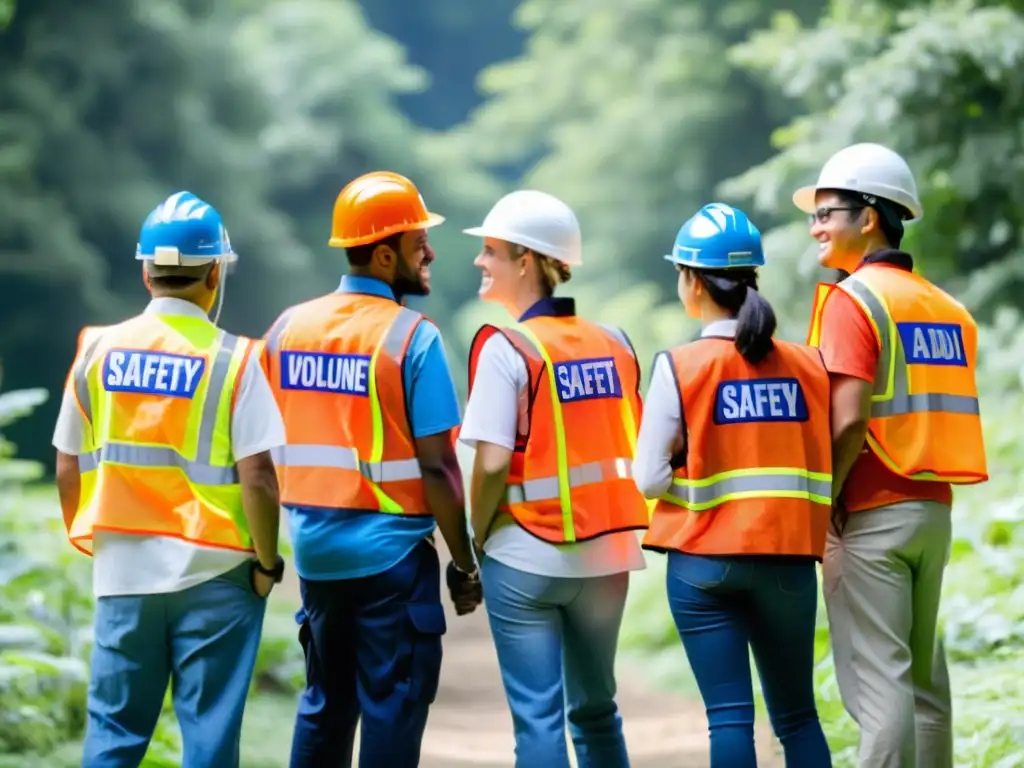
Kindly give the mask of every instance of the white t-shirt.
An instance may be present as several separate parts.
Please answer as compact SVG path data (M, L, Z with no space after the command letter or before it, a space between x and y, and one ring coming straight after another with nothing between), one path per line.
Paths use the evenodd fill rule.
M169 537L136 535L96 531L93 543L93 589L97 597L178 592L217 577L251 558L249 554L198 545ZM250 355L240 383L232 417L232 448L235 461L285 445L285 428L275 400L257 356ZM68 387L64 393L52 443L57 450L70 455L81 453L85 424L72 390ZM186 301L172 298L156 298L144 310L148 314L208 318L201 308Z
M491 535L484 544L485 553L503 564L521 571L549 577L589 578L642 569L646 567L637 532L629 531L612 533L581 543L556 545L540 540L517 525L502 527ZM495 334L485 342L481 351L474 383L460 431L460 441L475 450L477 442L486 442L513 450L517 433L526 435L528 424L527 395L528 373L524 360L502 334Z
M660 354L656 359L650 385L644 403L644 410L637 441L637 455L633 464L633 475L637 486L646 498L657 498L667 491L672 484L673 472L670 463L677 438L683 434L684 427L679 395L671 360L667 354ZM715 336L734 338L737 324L736 320L720 320L708 324L702 331L702 337Z

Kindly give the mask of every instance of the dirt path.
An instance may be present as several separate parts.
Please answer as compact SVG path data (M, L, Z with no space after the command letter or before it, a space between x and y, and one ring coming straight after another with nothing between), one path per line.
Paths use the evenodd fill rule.
M510 718L501 683L497 662L483 606L467 617L458 617L447 599L448 629L444 645L444 662L439 693L431 712L422 750L421 768L510 768L513 764L513 741ZM632 768L700 768L709 766L707 724L701 703L656 690L642 681L642 673L629 674L630 669L619 672L619 701ZM759 765L765 768L781 768L783 761L779 758L771 735L761 728L758 741ZM291 582L287 590L297 596L297 584ZM442 551L442 562L447 562L447 553ZM681 654L679 663L687 663Z

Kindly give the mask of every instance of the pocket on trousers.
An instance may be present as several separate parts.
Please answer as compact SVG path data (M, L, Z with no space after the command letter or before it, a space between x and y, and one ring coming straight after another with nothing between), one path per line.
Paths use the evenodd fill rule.
M715 558L679 553L672 553L670 563L670 574L692 587L702 590L709 590L722 585L727 580L732 564L730 560L723 558Z
M316 651L312 641L312 633L309 619L302 610L297 614L296 619L299 623L298 636L298 641L302 650L304 658L307 682L308 687L317 684L318 667L316 661Z
M813 563L782 565L776 566L776 577L779 592L791 596L800 596L812 593L817 589L816 569Z
M408 688L408 696L413 702L432 703L437 696L442 658L442 637L446 632L446 620L443 607L440 603L407 603L406 608L409 623L403 645L406 684Z

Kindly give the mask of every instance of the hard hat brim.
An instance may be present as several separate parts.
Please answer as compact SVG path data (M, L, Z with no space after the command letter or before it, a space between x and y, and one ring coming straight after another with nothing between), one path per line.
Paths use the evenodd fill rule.
M472 236L487 238L491 238L527 248L538 254L542 254L558 262L570 267L583 265L582 254L578 251L575 257L567 257L563 254L552 252L549 246L533 238L520 235L513 235L507 232L492 229L482 225L474 228L464 229L463 233Z
M815 185L809 185L801 188L794 192L792 198L793 202L798 209L808 214L812 214L816 212L816 195L819 188Z
M184 255L180 256L180 262L177 266L191 267L200 266L213 263L232 263L238 261L238 255L232 251L215 257L203 256L188 256ZM135 258L139 261L155 261L155 254L145 254L137 253Z
M347 238L332 237L328 243L330 247L349 248L374 243L396 234L422 229L428 229L440 225L446 221L445 217L428 211L427 219L418 222L397 224L359 237Z
M763 266L763 263L737 264L728 264L714 265L680 259L673 255L669 254L662 257L667 261L675 265L687 267L700 270L701 269L725 270L734 269L757 269Z

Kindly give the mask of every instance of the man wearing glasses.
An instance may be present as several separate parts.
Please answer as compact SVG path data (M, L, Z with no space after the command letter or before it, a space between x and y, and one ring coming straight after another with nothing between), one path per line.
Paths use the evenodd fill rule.
M902 157L879 144L856 144L838 152L824 165L816 184L796 191L795 205L811 215L810 234L820 243L819 262L841 272L838 284L818 286L808 342L820 349L831 378L834 506L823 566L823 583L838 683L845 707L861 728L860 765L880 768L926 765L932 768L953 767L951 697L945 656L937 625L943 573L950 554L952 485L984 482L988 478L976 386L977 324L957 300L914 272L914 257L899 249L906 223L919 220L923 213L912 172Z

